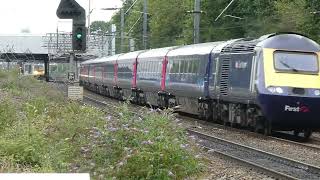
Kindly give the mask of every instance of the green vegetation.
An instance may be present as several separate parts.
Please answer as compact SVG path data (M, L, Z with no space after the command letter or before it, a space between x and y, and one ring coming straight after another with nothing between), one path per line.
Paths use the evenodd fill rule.
M230 2L225 0L201 0L201 9L204 13L201 14L201 22L200 26L201 36L201 42L208 42L232 39L232 38L255 37L270 33L288 31L302 33L319 42L320 40L319 34L320 14L312 13L320 10L320 1L316 0L248 0L235 1L221 17L218 21L214 21L222 11ZM176 45L189 44L193 43L193 14L186 12L194 9L194 0L156 0L152 1L148 0L148 11L149 15L148 24L149 47L153 48ZM125 32L127 36L136 40L136 49L142 49L142 30L143 18L137 21L142 14L138 12L143 10L143 0L138 0L130 12L125 17ZM120 12L118 12L110 22L120 27ZM128 9L135 0L125 0L124 9ZM223 15L231 15L242 18L233 18ZM118 46L121 43L117 42Z
M93 179L108 179L114 177L118 179L183 179L189 177L196 177L205 170L201 159L195 158L196 148L188 144L184 132L171 120L170 113L159 114L149 111L142 117L129 111L126 103L115 109L108 109L108 114L98 109L65 99L62 94L47 84L37 81L29 77L19 77L16 72L0 72L0 172L90 172Z

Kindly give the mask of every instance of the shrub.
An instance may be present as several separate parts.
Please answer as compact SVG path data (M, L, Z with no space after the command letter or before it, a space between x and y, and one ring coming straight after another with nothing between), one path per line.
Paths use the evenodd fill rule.
M92 170L103 174L108 177L116 177L120 179L130 178L135 179L182 179L196 174L200 172L202 168L199 164L199 160L194 157L194 153L191 149L187 149L187 141L184 135L183 130L173 123L168 114L163 114L149 113L142 118L131 113L125 104L119 111L120 115L119 121L109 121L105 129L101 131L103 135L99 141L101 142L100 147L95 149L92 155L95 162L98 168ZM99 167L108 167L105 169L99 169Z

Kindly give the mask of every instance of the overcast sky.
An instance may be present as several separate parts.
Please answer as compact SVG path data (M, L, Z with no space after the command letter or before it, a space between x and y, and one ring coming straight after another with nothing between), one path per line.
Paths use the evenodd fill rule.
M57 26L59 27L59 31L71 31L71 20L59 20L56 15L56 11L59 4L61 0L1 0L0 13L0 19L1 25L0 30L0 34L13 34L20 33L22 29L29 29L32 34L43 34L52 32L56 32ZM121 7L121 0L91 0L91 9L94 9L91 15L91 21L100 20L109 20L114 13L114 11L104 11L100 10L101 8L112 7ZM89 5L89 0L76 0L80 5L86 9L86 13L88 13Z

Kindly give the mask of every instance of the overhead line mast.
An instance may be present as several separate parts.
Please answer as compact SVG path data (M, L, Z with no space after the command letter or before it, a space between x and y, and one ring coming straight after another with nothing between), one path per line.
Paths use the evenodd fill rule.
M194 44L196 44L200 43L200 17L202 12L203 14L203 11L201 11L201 0L195 0L194 5L194 10L190 11L187 11L187 13L192 13L194 16L194 23L193 34Z
M143 17L143 45L144 49L147 49L148 44L147 40L148 42L148 35L147 33L148 29L147 24L148 26L148 15L147 0L144 0L144 4L143 15L144 19Z
M201 0L195 0L194 10L193 14L194 12L194 44L198 44L200 41L200 23L201 7Z

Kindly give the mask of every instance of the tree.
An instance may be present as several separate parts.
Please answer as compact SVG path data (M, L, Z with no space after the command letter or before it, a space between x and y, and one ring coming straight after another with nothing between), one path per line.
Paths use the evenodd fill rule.
M229 3L231 1L221 0L201 0L201 10L205 12L201 14L200 35L200 42L224 41L236 38L251 37L256 38L263 35L276 32L289 31L305 34L315 40L320 41L319 31L320 29L320 14L314 14L309 12L320 11L320 0L247 0L235 1L220 18L217 22L215 19ZM148 4L148 11L149 15L148 26L149 42L150 48L154 48L187 44L193 43L193 14L187 13L186 12L194 9L194 0L150 0ZM125 42L130 38L135 39L136 45L136 49L142 49L142 24L143 20L141 12L143 8L143 0L138 0L137 2L125 17L125 34L127 38ZM111 19L117 26L117 34L120 35L120 11ZM135 0L127 0L124 4L125 11L130 7ZM119 46L119 38L117 38L117 45ZM240 18L231 18L230 15L234 16Z
M110 24L109 22L101 21L95 21L91 23L90 28L92 29L90 29L92 33L97 32L97 33L100 32L104 33L108 32L110 28Z

